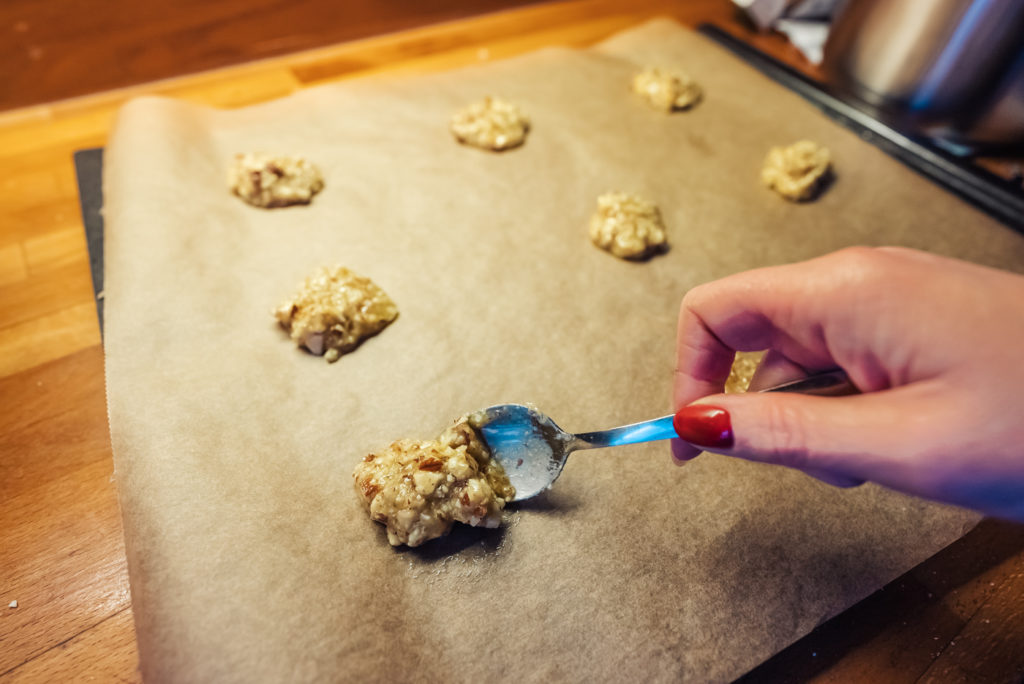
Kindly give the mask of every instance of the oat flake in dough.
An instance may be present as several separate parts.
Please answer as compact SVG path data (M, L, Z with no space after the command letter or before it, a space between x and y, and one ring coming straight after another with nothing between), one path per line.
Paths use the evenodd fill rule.
M232 192L248 203L261 208L275 208L298 204L308 204L324 186L322 175L317 167L301 157L258 153L236 154L227 175L228 185Z
M761 175L762 182L786 199L797 201L804 201L812 199L819 193L831 170L831 156L829 150L811 141L803 140L786 147L773 147L765 160Z
M355 490L372 519L386 525L389 543L394 546L405 545L413 547L446 534L456 522L491 528L499 527L503 506L516 495L500 463L491 458L490 452L477 430L477 416L464 416L433 441L399 440L377 453L366 456L356 467L353 474Z
M451 130L456 139L461 143L493 151L500 151L516 147L523 143L530 126L530 120L516 105L496 97L486 97L481 101L473 104L455 114L451 121Z
M308 277L295 296L274 311L275 318L297 344L318 355L322 354L328 362L334 362L342 355L353 350L366 338L377 334L398 317L397 306L383 290L372 281L343 267L319 269Z
M589 229L591 240L597 246L622 259L644 259L667 249L667 236L658 206L642 197L626 193L614 192L598 196L596 213L591 217Z

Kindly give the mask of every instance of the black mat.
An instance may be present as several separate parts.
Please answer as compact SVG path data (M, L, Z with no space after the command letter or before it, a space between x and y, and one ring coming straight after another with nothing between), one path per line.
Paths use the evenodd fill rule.
M86 236L94 294L101 334L103 333L103 322L104 302L103 298L104 282L104 222L102 214L103 200L102 188L103 154L102 147L77 151L73 154L79 193L80 205Z

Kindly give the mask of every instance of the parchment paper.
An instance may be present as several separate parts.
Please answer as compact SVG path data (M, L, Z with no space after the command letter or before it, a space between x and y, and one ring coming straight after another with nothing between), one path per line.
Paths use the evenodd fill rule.
M949 196L695 34L661 20L615 37L592 51L550 49L504 62L412 79L371 79L311 90L267 104L224 113L165 99L142 99L125 106L112 140L107 177L107 368L110 417L143 673L150 682L726 680L737 676L960 536L978 517L867 486L843 492L790 471L707 455L676 469L664 443L575 454L554 489L537 501L511 507L503 530L464 529L418 550L393 550L353 496L350 474L357 459L399 437L430 438L465 411L501 402L533 402L572 432L609 427L668 413L677 307L688 287L747 268L802 259L854 244L904 244L1012 269L1024 265L1024 239ZM378 281L402 310L398 322L334 365L296 349L268 313L316 266L342 263ZM323 168L327 187L311 206L265 211L245 205L224 188L225 167L233 153L251 150L303 154ZM585 229L597 195L612 188L640 192L659 202L669 230L672 251L645 264L624 263L591 246ZM833 150L838 180L816 204L792 205L758 185L759 168L769 145L817 140ZM446 126L452 111L488 93L518 102L535 122L525 147L497 155L454 144ZM665 117L630 95L630 79L639 64L681 65L706 87L705 101L692 111Z

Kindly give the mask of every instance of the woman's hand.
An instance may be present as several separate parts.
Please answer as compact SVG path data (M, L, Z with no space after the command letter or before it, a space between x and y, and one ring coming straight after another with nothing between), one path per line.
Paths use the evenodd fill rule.
M700 449L794 467L833 484L850 485L869 479L894 489L1024 521L1024 277L904 248L852 248L801 263L745 272L694 288L683 299L679 323L674 398L676 410L693 403L684 440L673 440L673 456L679 463L697 455ZM841 367L863 394L829 398L777 393L721 394L735 351L769 350L751 388L758 389L819 371Z

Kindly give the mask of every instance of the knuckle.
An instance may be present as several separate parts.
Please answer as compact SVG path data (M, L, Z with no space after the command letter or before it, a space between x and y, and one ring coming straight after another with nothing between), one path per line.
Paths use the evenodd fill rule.
M767 438L764 448L766 457L774 463L800 469L805 469L809 466L810 456L807 440L806 422L802 419L798 410L789 401L771 401L768 405L765 415Z
M842 249L837 255L843 274L849 279L857 283L868 283L887 278L890 267L891 257L877 248L859 246Z
M851 246L838 250L835 254L836 258L846 262L855 263L859 261L874 261L880 253L878 249L873 247L859 245L857 246Z
M709 288L709 284L705 283L694 287L688 290L684 295L681 302L681 312L692 311L705 299L705 291Z

